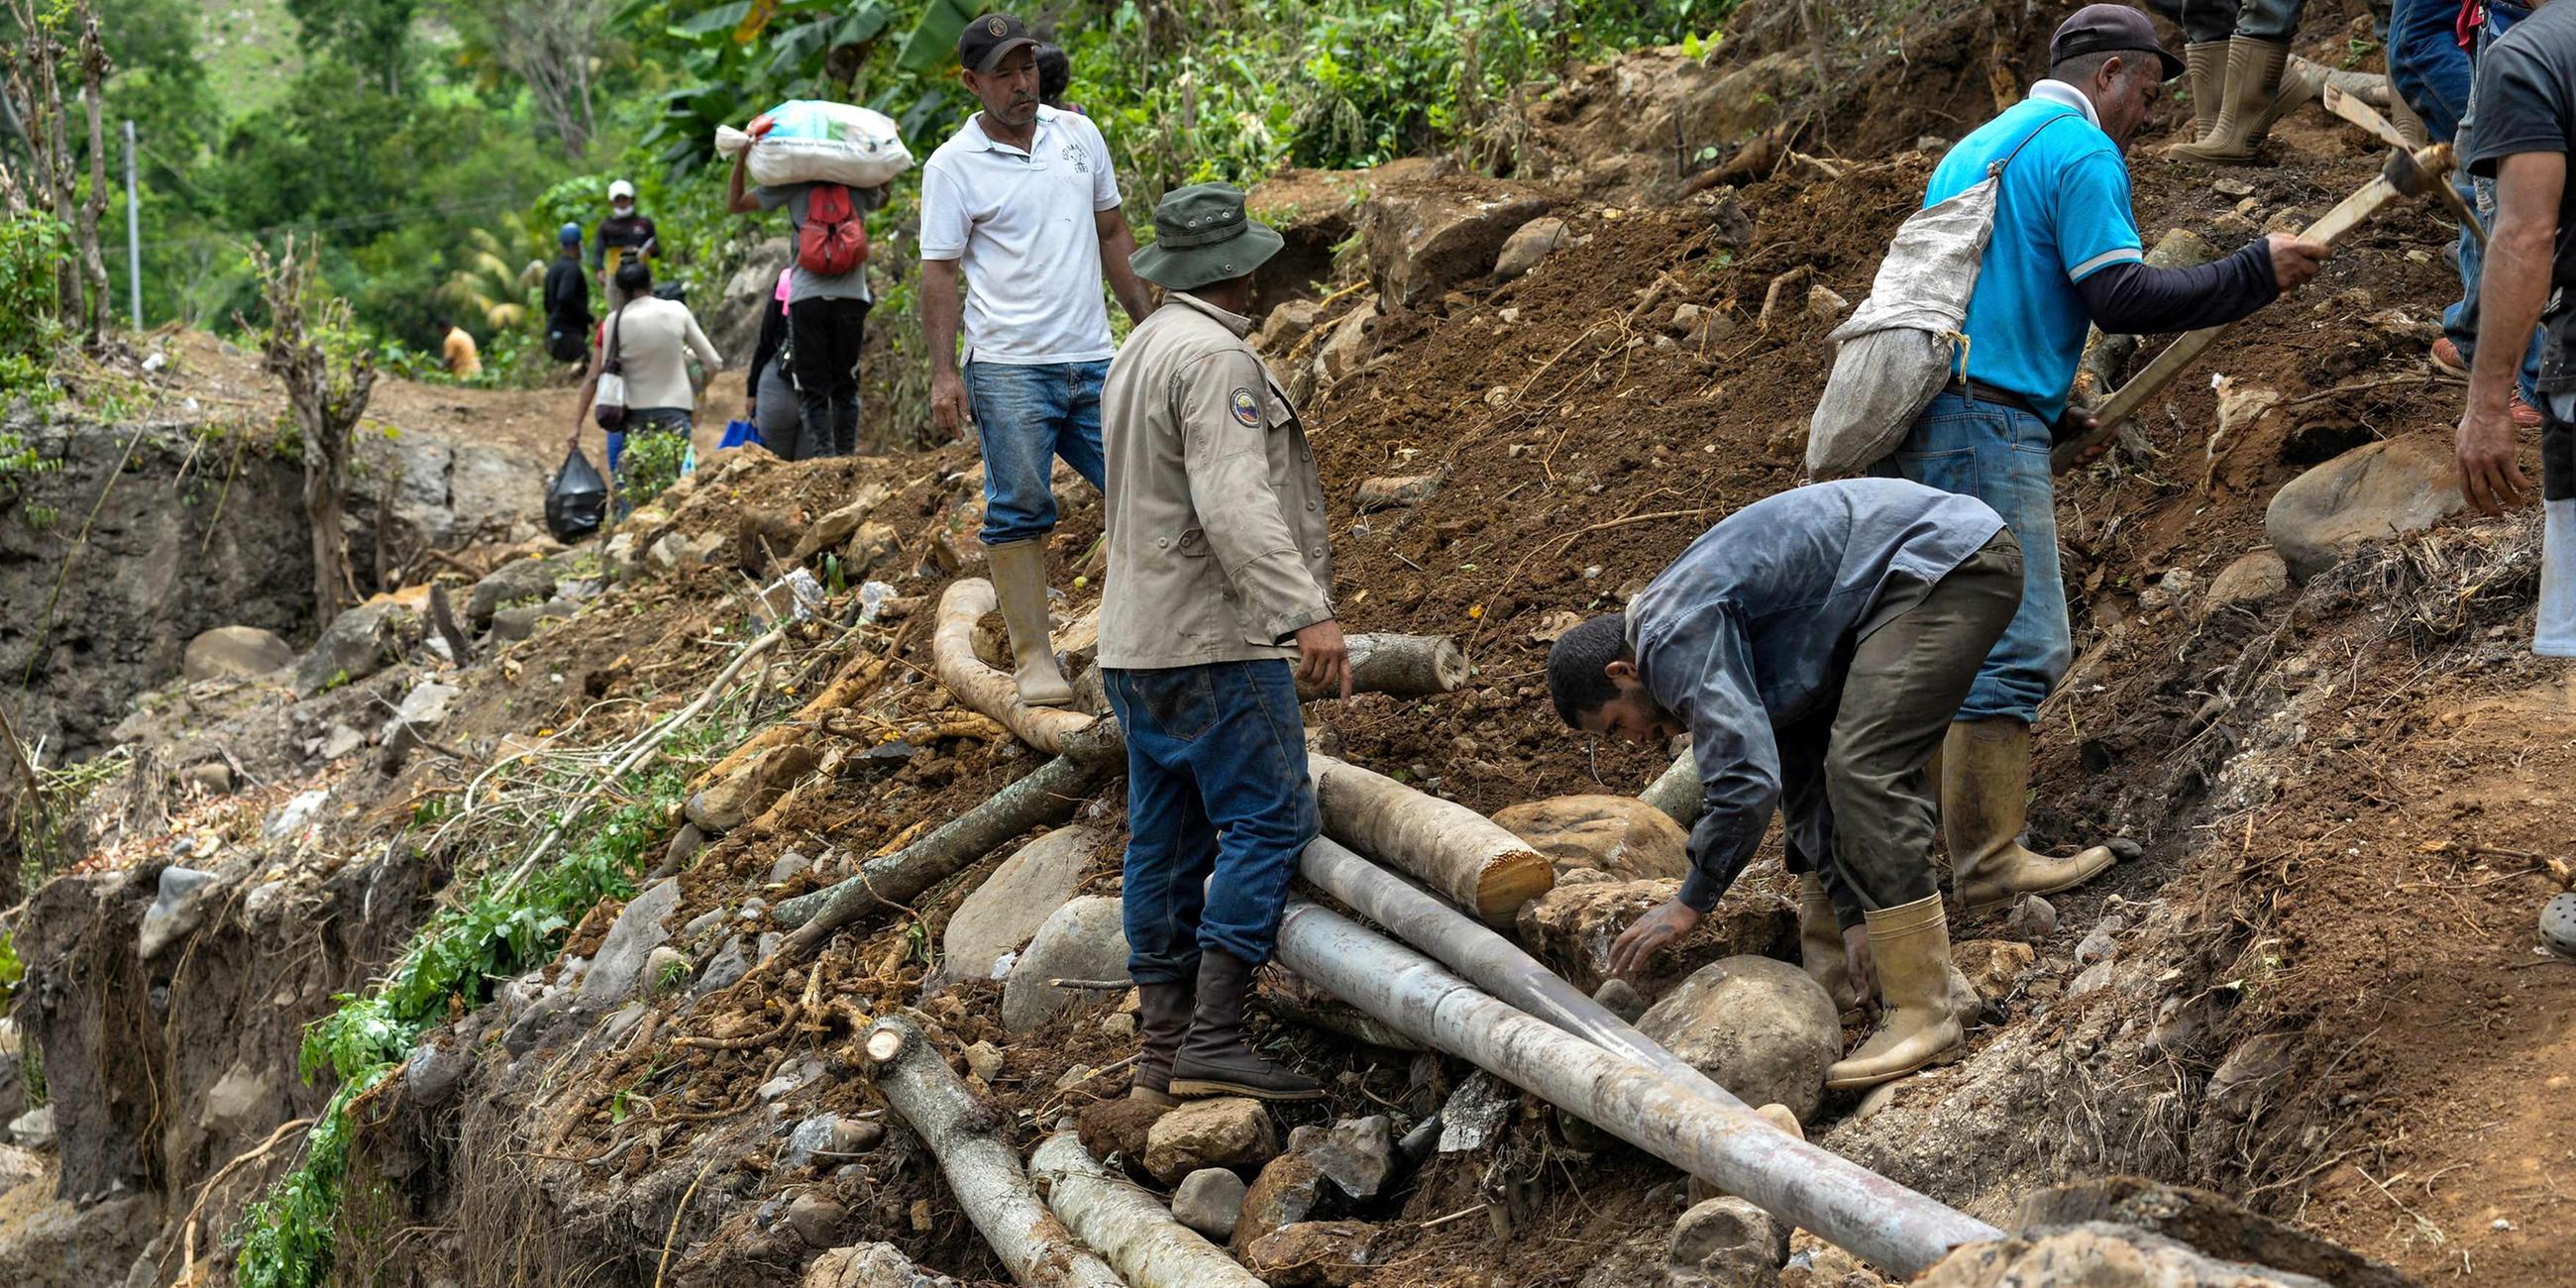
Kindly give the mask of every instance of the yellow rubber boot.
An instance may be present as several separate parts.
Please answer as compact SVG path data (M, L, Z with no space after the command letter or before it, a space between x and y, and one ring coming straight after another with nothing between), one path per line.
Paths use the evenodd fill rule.
M1882 1010L1878 1026L1859 1047L1827 1070L1826 1086L1834 1091L1864 1088L1887 1082L1956 1055L1964 1047L1964 1032L1953 987L1949 939L1941 899L1936 895L1909 904L1866 914Z
M1836 910L1817 873L1801 873L1800 946L1802 967L1826 989L1839 1015L1849 1013L1859 1006Z
M2031 738L2029 726L2009 717L1954 723L1943 744L1942 819L1951 857L1953 886L1965 910L1973 911L2010 901L2024 894L2048 894L2082 884L2109 868L2116 858L2108 847L2092 847L2069 859L2043 855L2025 849L2018 840L2026 824Z
M986 549L991 575L1011 639L1019 697L1026 705L1042 707L1071 706L1074 696L1058 667L1051 644L1044 548L1037 539L991 545Z

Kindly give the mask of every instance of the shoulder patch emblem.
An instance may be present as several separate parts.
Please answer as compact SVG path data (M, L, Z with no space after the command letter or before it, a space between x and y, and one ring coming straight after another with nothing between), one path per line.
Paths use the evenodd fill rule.
M1261 421L1261 411L1254 393L1249 388L1237 387L1230 396L1231 413L1239 423L1247 427L1257 427Z

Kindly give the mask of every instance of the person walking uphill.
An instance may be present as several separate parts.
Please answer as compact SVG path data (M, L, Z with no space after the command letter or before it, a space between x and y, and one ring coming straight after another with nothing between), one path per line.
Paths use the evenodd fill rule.
M653 220L637 211L635 187L622 178L611 183L607 192L611 213L597 226L592 263L601 275L608 308L613 314L627 299L618 282L618 272L626 263L646 261L658 255L657 231Z
M1041 105L1034 41L1013 16L990 13L970 21L956 44L964 81L982 105L924 166L920 242L923 259L922 318L931 360L933 422L955 434L974 421L984 462L986 511L981 534L1012 642L1020 697L1033 706L1062 706L1072 701L1049 640L1044 543L1057 518L1051 486L1052 458L1060 456L1095 487L1102 482L1100 388L1113 350L1099 284L1104 275L1131 319L1141 323L1152 310L1150 296L1128 262L1133 246L1106 142L1090 119ZM965 352L961 375L957 342L962 322Z
M888 187L852 188L832 183L800 183L745 189L749 151L736 153L729 179L728 206L736 214L787 207L798 250L791 267L788 309L792 374L799 401L798 459L855 455L857 447L860 369L866 318L874 300L866 276L865 213L886 204Z
M1136 271L1168 292L1164 306L1136 328L1108 372L1102 396L1106 435L1108 567L1098 650L1107 697L1127 736L1130 840L1124 861L1123 918L1139 995L1142 1044L1130 1095L1145 1100L1223 1093L1299 1100L1322 1095L1320 1086L1255 1054L1240 1038L1253 970L1270 956L1299 854L1320 829L1303 740L1297 679L1349 691L1348 651L1328 596L1331 580L1322 487L1298 414L1246 342L1253 270L1282 247L1278 233L1245 217L1240 191L1205 183L1169 193L1156 212L1157 242L1133 255Z
M1951 199L2001 166L1993 232L1963 321L1965 376L1933 398L1880 471L1978 498L1999 513L2022 547L2025 587L2019 610L1965 696L1941 760L1942 809L1957 894L1970 910L2079 884L2111 866L2114 855L2100 846L2066 859L2036 854L2022 847L2032 727L2038 707L2072 662L2069 615L2060 572L2050 459L2053 442L2089 427L2091 418L2067 404L2089 323L2110 334L2181 332L2240 319L2315 275L2325 247L2288 236L2262 236L2214 264L2170 271L2145 266L2123 154L2180 62L2160 47L2145 15L2123 5L2096 4L2081 9L2056 30L2049 74L2025 100L1963 138L1936 167L1924 205Z
M592 322L588 281L581 260L582 234L579 225L565 222L559 229L560 255L549 265L543 280L542 299L547 329L548 354L560 363L571 364L588 360Z
M1952 983L1946 918L1930 860L1934 813L1925 767L2021 598L2022 555L1999 515L1978 500L1899 480L1871 478L1811 484L1752 503L1708 530L1631 602L1625 612L1590 618L1559 636L1546 663L1549 690L1560 717L1585 732L1653 744L1688 731L1705 805L1690 835L1690 869L1677 896L1636 921L1612 943L1612 971L1630 977L1651 954L1695 927L1752 859L1778 807L1805 857L1846 923L1841 961L1807 948L1804 966L1831 991L1838 976L1883 1003L1879 1028L1826 1075L1829 1088L1865 1087L1913 1072L1959 1046L1974 997Z

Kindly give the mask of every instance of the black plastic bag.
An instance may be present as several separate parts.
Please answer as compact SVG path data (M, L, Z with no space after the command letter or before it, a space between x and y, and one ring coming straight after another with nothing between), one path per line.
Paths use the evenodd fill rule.
M545 500L545 514L549 530L557 540L569 544L595 533L602 526L609 508L610 494L607 482L575 444L569 451L565 461L550 481Z

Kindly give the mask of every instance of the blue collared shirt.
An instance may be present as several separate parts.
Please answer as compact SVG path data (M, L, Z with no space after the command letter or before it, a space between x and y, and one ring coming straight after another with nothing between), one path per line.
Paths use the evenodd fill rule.
M1871 631L1915 605L1937 583L2003 529L2003 520L1982 501L1902 480L1871 478L1820 483L1787 491L1742 508L1703 534L1627 607L1627 630L1643 680L1656 704L1688 723L1704 806L1691 838L1692 868L1679 897L1702 912L1712 907L1755 852L1781 795L1781 765L1773 730L1831 710L1856 647Z

